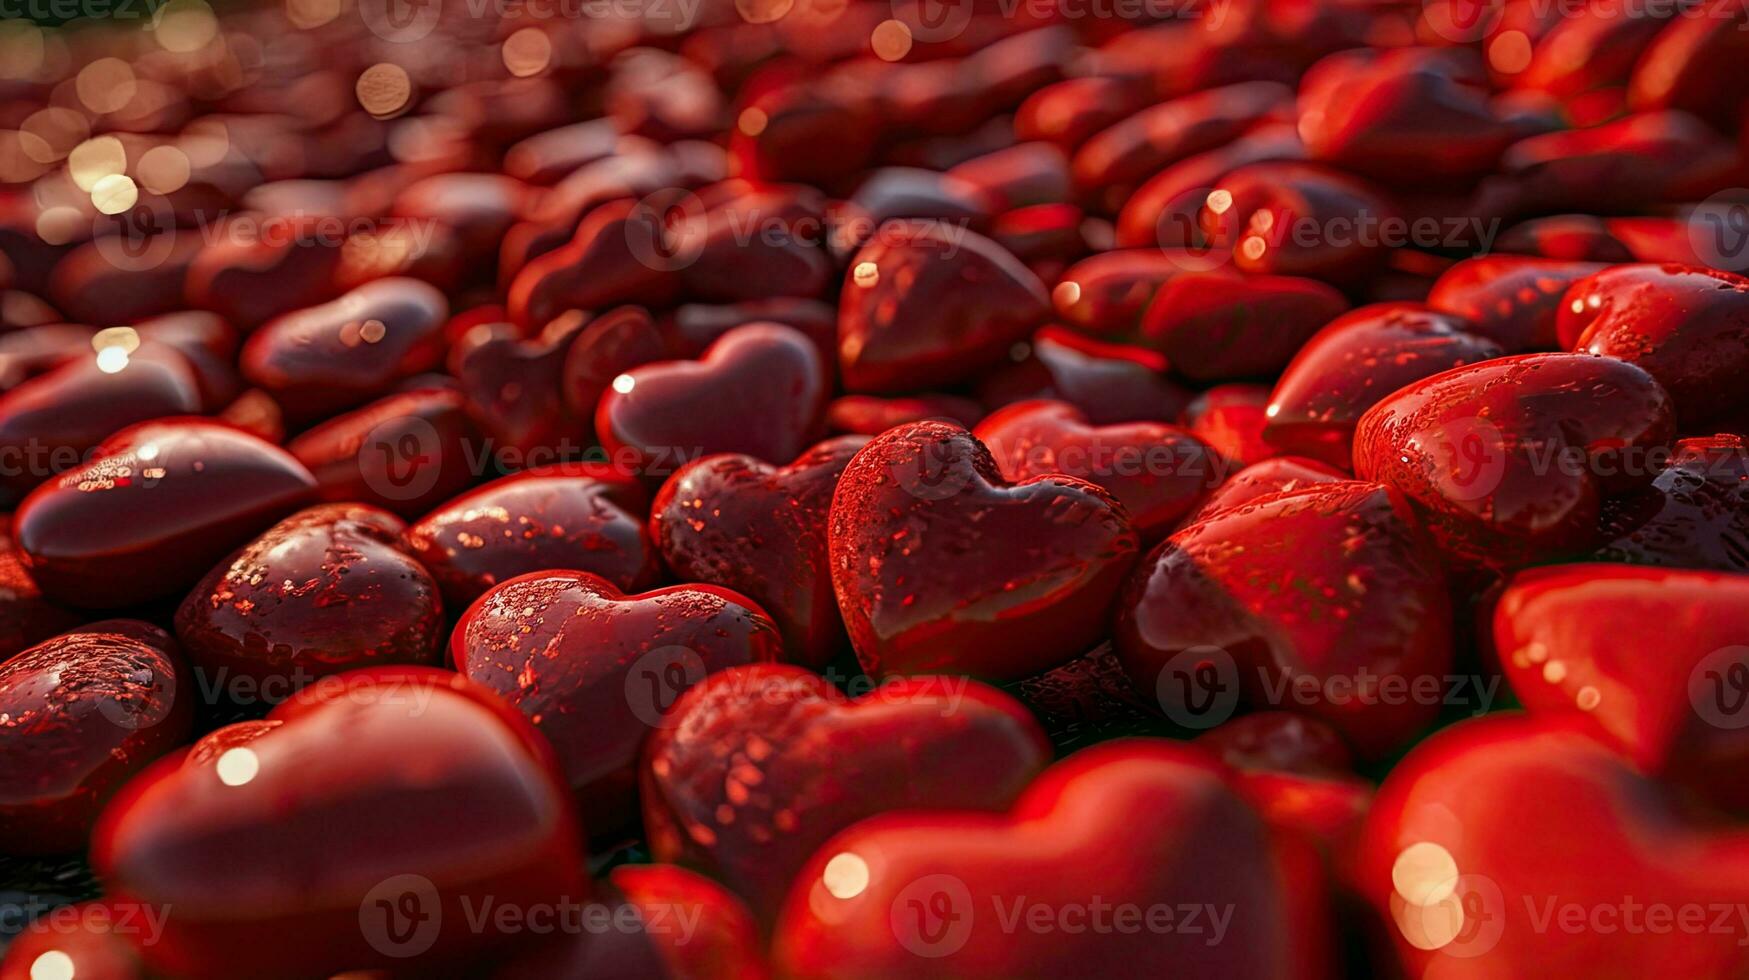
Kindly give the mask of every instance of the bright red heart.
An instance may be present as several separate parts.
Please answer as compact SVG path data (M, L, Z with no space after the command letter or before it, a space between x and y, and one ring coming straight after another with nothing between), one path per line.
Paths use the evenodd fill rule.
M1049 315L1049 301L1042 282L1013 256L982 235L938 221L889 222L852 259L839 304L839 366L846 389L878 393L917 390L955 383L1001 360L1013 344L1025 339Z
M627 596L598 576L577 572L548 571L515 577L486 592L462 615L451 638L451 657L458 672L499 693L527 716L554 747L591 836L608 840L636 817L636 756L647 734L666 723L664 715L683 690L722 668L777 659L782 650L775 625L752 601L726 589L707 585L674 586Z
M989 679L1018 679L1049 668L1087 650L1106 631L1112 600L1138 549L1137 536L1121 506L1102 489L1069 477L1043 477L1012 485L1004 481L988 450L962 427L927 420L891 429L859 451L840 479L830 513L829 548L834 588L857 656L869 674L965 673Z
M187 738L197 694L172 638L161 629L135 620L110 620L88 625L42 642L0 663L0 716L8 720L0 729L0 851L12 854L49 854L81 850L102 806L115 791L155 759Z
M523 908L587 900L576 821L550 750L521 717L488 692L451 672L395 666L353 672L324 679L276 708L267 720L219 730L192 751L168 757L127 786L104 813L95 832L91 859L113 899L164 911L163 934L140 952L157 971L186 977L321 976L359 968L432 969L504 944L506 936L491 918L477 931L468 925L486 901Z
M777 468L746 455L716 455L683 466L659 491L650 512L650 536L670 569L682 579L719 585L751 597L772 616L782 632L786 661L821 669L848 644L833 589L828 559L827 524L833 493L846 466L868 438L847 435L818 444L787 465Z
M1237 507L1259 497L1280 491L1299 489L1318 484L1344 481L1350 478L1345 472L1314 460L1293 456L1279 456L1264 460L1240 469L1210 495L1189 520L1199 520L1220 511Z
M853 700L813 672L788 665L757 665L718 672L677 700L667 723L646 745L640 772L646 833L655 858L693 867L723 882L746 899L757 917L770 924L797 872L821 843L860 819L891 810L917 808L1003 811L1050 760L1051 746L1029 713L1008 695L964 678L924 677L897 679Z
M1349 307L1337 289L1316 280L1291 276L1240 274L1226 267L1208 271L1187 271L1167 281L1156 294L1143 316L1138 343L1163 352L1174 371L1188 378L1204 382L1276 375L1314 333Z
M115 433L96 450L99 457L37 488L14 514L14 535L29 573L50 599L81 607L116 608L183 593L218 560L280 518L313 500L316 483L307 470L286 452L240 430L204 420L182 419L141 424Z
M1360 420L1353 445L1356 474L1392 485L1415 501L1443 551L1465 563L1507 568L1595 544L1604 495L1645 485L1653 476L1644 464L1646 453L1667 445L1675 432L1670 398L1650 375L1638 367L1615 359L1575 354L1513 355L1448 371L1405 387L1374 406Z
M1014 482L1055 474L1071 476L1102 487L1123 504L1138 534L1147 542L1163 536L1197 505L1224 477L1226 461L1193 434L1174 426L1149 421L1093 427L1079 409L1059 401L1026 401L999 410L981 421L972 434L988 447L1004 477Z
M1277 451L1262 439L1262 431L1267 422L1266 410L1271 394L1269 387L1253 384L1234 383L1213 386L1197 397L1185 410L1183 423L1196 435L1238 466L1248 466L1275 455Z
M771 462L784 462L800 454L820 433L831 381L814 345L799 330L776 324L754 324L735 328L713 343L697 361L667 361L644 365L616 378L597 406L596 428L603 445L612 453L631 449L642 461L641 467L648 475L665 476L682 463L713 452L744 453Z
M1458 262L1439 276L1426 297L1428 306L1468 319L1473 332L1497 342L1508 354L1572 348L1559 339L1556 325L1564 294L1573 283L1607 267L1602 263L1513 255L1484 255Z
M74 614L44 599L40 590L25 570L19 555L10 540L10 515L0 514L0 663L40 641L78 626L79 620Z
M405 524L384 511L356 504L327 504L307 509L282 520L235 554L219 562L188 595L176 612L176 633L205 686L241 701L279 700L320 677L359 667L437 662L445 624L436 582L399 543Z
M1356 877L1383 932L1391 936L1405 974L1454 978L1652 976L1737 976L1749 965L1743 910L1749 894L1749 835L1685 821L1658 787L1573 723L1499 715L1453 725L1419 746L1392 770L1376 798L1364 830Z
M1709 572L1579 563L1530 570L1513 577L1494 610L1494 640L1504 672L1519 700L1532 715L1580 719L1581 726L1620 751L1640 769L1691 788L1715 802L1741 809L1749 804L1749 794L1738 775L1749 760L1749 646L1749 577Z
M1451 612L1439 561L1402 495L1378 484L1347 481L1276 493L1207 517L1176 532L1142 561L1126 586L1115 631L1117 651L1133 681L1143 692L1155 692L1170 718L1191 727L1207 727L1225 720L1237 703L1307 712L1337 728L1364 757L1380 758L1422 731L1438 713L1451 664Z
M493 586L519 575L555 568L575 569L601 576L621 589L636 590L653 585L659 578L658 558L643 528L648 496L641 483L609 464L582 462L532 468L491 482L450 501L406 529L406 545L438 582L448 609L462 610Z
M1351 465L1353 431L1365 410L1406 385L1451 368L1496 357L1504 353L1499 345L1469 330L1468 321L1412 303L1381 303L1358 308L1330 322L1302 346L1276 383L1266 413L1263 439L1283 451L1309 457L1342 469Z
M1627 265L1612 267L1573 284L1563 298L1557 329L1563 342L1577 351L1616 357L1642 367L1666 389L1684 426L1692 426L1749 404L1738 382L1749 373L1749 279L1712 269L1666 265Z
M1136 975L1277 978L1320 975L1324 968L1325 893L1229 785L1225 768L1198 750L1164 740L1138 739L1091 747L1048 769L1005 815L958 812L893 813L861 822L821 846L798 876L777 927L772 956L779 974L818 977L1071 977Z

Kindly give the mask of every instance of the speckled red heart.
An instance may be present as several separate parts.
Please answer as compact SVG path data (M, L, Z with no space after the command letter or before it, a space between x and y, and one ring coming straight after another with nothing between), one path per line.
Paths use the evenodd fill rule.
M1273 375L1282 369L1310 336L1349 306L1339 291L1319 281L1292 276L1239 274L1228 268L1207 271L1187 271L1165 282L1144 312L1138 343L1164 353L1174 371L1196 381L1232 380Z
M1583 731L1584 722L1499 714L1450 726L1416 748L1393 769L1379 791L1364 829L1355 875L1382 935L1391 940L1405 973L1474 980L1505 976L1734 976L1749 966L1741 913L1749 896L1749 838L1740 831L1685 819L1669 793Z
M868 438L848 435L820 443L781 468L744 455L717 455L685 465L661 487L650 510L650 535L670 570L681 579L720 585L751 597L770 613L782 632L786 661L819 669L848 646L828 566L827 525L832 498L843 470Z
M1145 542L1162 537L1198 504L1225 477L1225 460L1200 439L1178 427L1151 421L1094 427L1078 409L1058 401L1027 401L1008 406L985 418L972 433L988 447L1004 477L1015 482L1056 473L1076 477L1104 488L1123 504L1138 533Z
M112 899L160 911L161 932L139 948L156 973L197 978L323 976L359 968L446 969L527 935L494 919L470 927L485 901L527 908L588 900L577 824L550 750L521 717L493 695L451 672L415 667L381 667L331 676L281 705L266 719L214 731L191 751L170 756L129 784L104 813L95 832L91 859Z
M1137 687L1156 694L1170 719L1193 728L1222 722L1241 700L1252 706L1304 711L1331 724L1365 757L1380 758L1423 730L1440 710L1451 662L1451 612L1437 554L1418 527L1405 497L1378 484L1347 480L1272 494L1212 515L1173 534L1143 560L1125 588L1115 633L1117 652Z
M1647 484L1654 474L1645 463L1647 452L1668 445L1675 431L1670 398L1646 371L1620 360L1579 354L1529 354L1510 356L1454 369L1409 385L1375 405L1359 420L1354 443L1355 473L1399 488L1422 509L1443 551L1465 562L1508 568L1597 543L1601 505L1605 495Z
M207 689L245 701L278 700L321 677L349 669L395 663L436 663L445 625L436 581L399 544L404 523L384 511L358 504L327 504L307 509L280 521L234 555L223 560L192 589L176 612L176 632Z
M1670 394L1680 423L1689 427L1749 404L1749 396L1738 382L1749 374L1749 279L1712 269L1666 265L1629 265L1612 267L1573 284L1564 297L1557 326L1561 341L1577 351L1620 358L1647 370Z
M1346 472L1311 459L1293 456L1281 456L1266 459L1240 469L1209 495L1190 520L1199 520L1218 511L1239 506L1259 497L1280 491L1297 489L1323 483L1339 482L1350 478Z
M1307 866L1230 787L1226 768L1198 749L1159 739L1134 739L1087 748L1041 774L1006 814L919 812L884 814L860 823L821 846L798 876L779 920L773 946L774 965L781 974L829 978L972 976L1178 975L1288 978L1317 976L1327 970L1327 898L1318 868ZM1137 921L1153 909L1154 927Z
M1366 409L1407 384L1451 368L1504 354L1501 346L1470 331L1464 319L1409 302L1367 305L1337 318L1316 333L1295 356L1276 383L1266 414L1263 438L1279 449L1345 468L1351 465L1353 429Z
M579 572L545 571L513 578L484 593L461 617L451 639L450 654L457 671L498 693L526 715L555 748L590 835L609 840L635 818L636 756L648 732L664 724L664 716L680 693L710 673L731 666L778 659L782 648L775 624L752 601L727 589L706 585L673 586L628 596L597 576Z
M1668 463L1644 492L1613 500L1604 515L1605 536L1610 539L1594 554L1597 559L1630 564L1739 572L1749 572L1749 450L1741 436L1723 435L1679 441L1674 448Z
M825 406L830 393L829 375L814 345L796 329L776 324L752 324L729 331L694 361L664 361L638 367L619 377L602 397L595 416L598 435L610 452L629 450L636 454L646 475L664 477L683 463L713 452L745 453L773 463L792 460L822 432Z
M1439 276L1426 297L1427 305L1469 319L1473 331L1496 342L1511 354L1572 348L1572 343L1559 340L1556 324L1563 297L1571 284L1607 267L1601 263L1563 260L1524 255L1484 255L1458 262Z
M727 669L706 679L676 702L668 725L650 737L640 771L645 827L654 857L703 870L746 898L756 915L769 925L798 870L821 843L856 821L888 810L913 808L1002 811L1050 760L1049 742L1025 709L1008 695L964 678L920 677L896 680L852 701L812 671L784 664Z
M1749 760L1749 651L1749 578L1717 572L1640 568L1603 564L1574 564L1528 570L1512 578L1494 610L1494 640L1505 676L1531 715L1577 718L1602 741L1616 747L1641 770L1689 787L1711 800L1740 810L1749 804L1749 795L1736 775Z
M1137 534L1120 505L1102 489L1071 477L1042 477L1015 484L1006 483L988 450L963 428L947 423L925 421L894 428L862 448L842 476L832 505L829 538L833 585L858 659L871 674L963 673L990 679L1016 679L1045 670L1084 652L1104 634L1115 592L1138 551Z

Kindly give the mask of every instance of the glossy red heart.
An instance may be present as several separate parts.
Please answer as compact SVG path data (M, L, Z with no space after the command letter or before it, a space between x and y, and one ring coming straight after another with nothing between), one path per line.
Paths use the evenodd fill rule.
M832 586L827 547L828 513L841 473L868 438L846 435L816 445L787 465L776 467L746 455L714 455L685 465L661 487L650 510L650 535L670 571L684 580L712 583L749 596L771 615L783 635L784 660L822 670L848 644Z
M1331 168L1299 162L1262 162L1239 167L1215 181L1198 218L1207 242L1215 248L1231 250L1234 267L1251 274L1303 277L1334 283L1359 284L1385 267L1391 242L1386 232L1401 219L1392 204L1365 182Z
M1712 269L1666 265L1627 265L1612 267L1573 284L1563 298L1558 325L1559 337L1577 351L1620 358L1647 370L1670 395L1681 423L1689 427L1749 404L1749 399L1733 382L1749 372L1749 279Z
M1176 975L1274 978L1317 975L1321 972L1325 898L1321 884L1296 875L1288 850L1230 787L1225 768L1198 750L1163 740L1137 739L1088 748L1041 774L1004 816L954 811L883 814L858 824L821 846L798 876L777 926L772 955L779 974L833 977Z
M839 368L845 387L854 392L884 393L926 389L956 383L1000 361L1014 344L1026 338L1049 315L1049 299L1040 280L1003 248L974 232L939 221L890 222L852 258L841 295L838 330Z
M1597 559L1643 565L1749 572L1749 450L1740 436L1721 435L1703 439L1686 439L1677 443L1665 468L1653 480L1646 492L1617 500L1605 514L1605 531L1610 540L1596 552Z
M656 209L631 199L602 204L584 217L568 244L531 259L516 275L508 289L506 305L511 321L536 331L571 308L590 313L625 304L665 305L676 297L680 283L671 263L675 246Z
M239 430L205 420L179 419L138 425L116 433L97 448L97 458L36 489L14 516L14 535L29 574L52 600L81 607L117 608L181 593L223 556L288 513L314 500L315 479L285 451Z
M450 654L457 671L504 696L552 743L590 834L604 841L623 830L636 815L636 759L647 733L667 723L663 717L680 693L710 673L732 666L774 660L782 653L776 626L752 601L729 590L709 585L673 586L627 596L600 577L580 572L548 571L515 577L486 592L462 615L451 638Z
M1192 432L1238 466L1248 466L1275 455L1277 451L1262 439L1262 431L1267 422L1266 410L1272 393L1267 386L1244 383L1231 383L1209 387L1186 407L1183 422Z
M466 410L466 396L450 388L428 388L394 394L324 422L293 439L286 447L318 480L322 500L367 503L412 519L419 516L473 484L478 467L487 463L479 432Z
M1494 640L1505 675L1522 704L1533 716L1572 719L1648 773L1683 785L1715 802L1742 810L1749 796L1735 775L1749 757L1749 714L1742 703L1749 690L1749 648L1742 645L1749 626L1749 578L1715 572L1580 564L1531 569L1512 578L1494 610Z
M1280 491L1299 489L1319 484L1345 481L1351 478L1347 473L1314 460L1295 456L1282 456L1266 459L1240 469L1209 495L1190 519L1197 520L1223 510L1232 509L1259 497Z
M127 786L105 812L94 836L92 860L113 899L163 910L163 934L140 951L156 971L187 977L322 976L357 968L436 969L501 946L509 936L491 917L475 930L469 916L488 902L522 908L588 900L577 826L550 750L521 717L494 696L451 672L394 666L328 677L275 709L268 719L220 729L190 751L169 757Z
M586 328L582 315L557 318L535 336L525 338L513 325L501 322L480 323L467 330L451 348L448 358L449 371L459 380L472 418L495 441L494 457L516 469L540 457L574 451L588 444L591 434L588 416L574 413L567 403L566 368L572 343Z
M46 600L27 572L10 536L11 515L0 514L0 662L45 639L73 628L79 621L74 613Z
M796 329L776 324L754 324L733 329L711 345L697 361L664 361L635 368L616 379L597 407L596 428L603 445L611 452L630 450L638 455L645 475L666 476L682 463L713 452L743 453L772 462L788 461L801 453L821 432L831 381L814 345Z
M218 563L190 592L176 612L176 633L205 688L244 702L274 702L321 677L349 669L397 663L437 663L445 624L437 583L399 543L405 524L384 511L358 504L327 504L303 510L277 523L239 551Z
M1473 332L1464 319L1410 303L1385 303L1361 307L1335 319L1306 342L1278 379L1267 407L1263 438L1278 449L1344 468L1351 466L1353 429L1367 408L1410 383L1451 368L1496 357L1504 353L1498 344Z
M394 382L437 365L441 360L442 333L450 308L440 291L417 279L391 278L368 283L328 303L288 313L263 326L249 337L239 357L244 376L254 385L270 393L291 419L303 422L320 420L385 394Z
M439 584L447 608L460 611L493 586L522 574L557 568L574 569L598 575L622 589L637 590L653 585L660 576L657 555L643 528L648 496L640 482L607 463L582 462L532 468L491 482L444 504L408 528L404 536L409 548Z
M52 854L82 849L103 805L126 781L188 737L197 693L174 641L164 630L136 620L106 620L51 638L0 663L0 742L0 851L11 854Z
M1646 484L1653 477L1643 462L1645 452L1668 445L1675 430L1669 397L1645 370L1615 359L1576 354L1513 355L1451 370L1404 387L1369 410L1356 428L1354 467L1359 476L1393 485L1416 502L1444 552L1464 562L1509 568L1596 543L1603 497Z
M1155 693L1170 719L1200 729L1225 720L1237 703L1307 712L1337 728L1364 757L1379 758L1421 732L1439 711L1451 665L1451 612L1440 562L1402 495L1379 484L1346 481L1275 493L1209 516L1176 532L1144 559L1126 585L1115 630L1117 653L1139 690Z
M925 421L894 428L863 447L841 476L830 512L829 548L834 588L858 659L870 674L964 673L989 679L1016 680L1063 662L1091 647L1104 632L1114 595L1138 548L1137 535L1121 506L1103 490L1074 478L1055 476L1008 484L987 449L963 428L947 423Z
M1364 831L1356 879L1406 973L1457 978L1548 976L1733 976L1749 965L1742 912L1749 895L1749 837L1685 820L1666 794L1611 750L1582 732L1577 722L1541 720L1510 714L1462 722L1427 740L1396 766L1379 791Z
M1013 483L1053 474L1070 475L1101 487L1123 504L1136 531L1145 542L1161 538L1198 504L1224 478L1226 461L1208 445L1185 430L1164 423L1148 422L1093 426L1077 408L1059 401L1027 401L1008 406L985 418L972 432L990 451L1004 477Z
M1240 274L1226 267L1207 271L1187 271L1165 282L1153 298L1144 315L1137 343L1162 352L1175 372L1193 380L1206 382L1268 376L1278 373L1313 334L1349 307L1337 289L1316 280L1292 276Z
M655 858L703 870L747 899L756 916L769 925L801 866L822 842L860 819L897 808L1005 810L1050 759L1049 743L1026 710L1006 694L964 678L918 677L895 680L852 700L810 670L787 665L757 665L713 674L677 701L667 722L647 743L640 772L645 828Z
M1439 276L1425 300L1429 306L1468 319L1474 332L1499 343L1509 354L1572 348L1572 344L1558 339L1556 324L1564 293L1575 282L1607 267L1600 263L1514 255L1484 255L1458 262Z
M1031 399L1052 399L1067 402L1085 413L1089 421L1102 425L1139 421L1176 421L1192 399L1192 392L1165 376L1166 362L1157 352L1132 346L1100 342L1048 326L1034 336L1028 355L1007 367L989 373L978 387L979 398L992 409Z

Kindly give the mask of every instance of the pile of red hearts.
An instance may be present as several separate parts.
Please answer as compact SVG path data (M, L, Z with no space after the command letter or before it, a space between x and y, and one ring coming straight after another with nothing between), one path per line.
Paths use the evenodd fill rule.
M287 0L219 13L202 0L128 6L78 0L78 25L0 21L0 852L7 868L85 860L101 888L71 906L0 891L0 979L434 977L1743 977L1749 970L1749 297L1749 16L1741 4L1515 0L961 0L634 0L604 5Z

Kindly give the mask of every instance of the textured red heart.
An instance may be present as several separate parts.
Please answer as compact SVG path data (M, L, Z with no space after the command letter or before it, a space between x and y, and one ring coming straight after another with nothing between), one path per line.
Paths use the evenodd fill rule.
M1450 368L1501 356L1502 347L1470 330L1467 320L1412 303L1385 303L1361 307L1333 320L1305 343L1276 382L1266 414L1263 438L1281 451L1306 456L1343 469L1351 465L1353 429L1366 409L1404 386Z
M1623 361L1580 354L1530 354L1504 357L1447 371L1403 388L1368 410L1357 427L1354 446L1355 473L1402 489L1426 515L1441 549L1461 561L1497 567L1519 567L1544 556L1582 549L1596 542L1603 497L1648 483L1654 475L1647 456L1668 444L1675 431L1670 398L1647 372Z
M1212 515L1175 533L1144 559L1124 590L1116 631L1117 650L1134 682L1144 692L1156 692L1169 716L1181 724L1204 728L1225 720L1240 699L1254 706L1305 711L1333 725L1363 756L1381 757L1424 729L1439 711L1451 662L1451 612L1437 554L1420 531L1404 496L1379 484L1345 481L1272 494Z
M1685 821L1665 793L1614 752L1580 731L1577 723L1501 715L1458 723L1425 742L1398 764L1380 789L1364 830L1356 878L1383 930L1394 940L1404 973L1455 978L1621 976L1736 976L1749 965L1742 910L1749 893L1749 838L1740 831L1723 831Z
M1241 274L1225 267L1207 271L1186 271L1163 284L1144 313L1138 343L1163 352L1175 371L1195 381L1216 381L1272 375L1280 371L1313 333L1349 307L1341 293L1321 281L1293 276Z
M629 450L637 454L649 475L667 476L680 464L711 452L745 453L774 463L792 460L820 434L830 387L829 375L814 345L796 329L776 324L752 324L732 329L710 346L698 361L664 361L637 367L616 379L597 407L596 428L603 445L611 452Z
M772 955L779 974L830 977L1032 976L1053 977L1138 975L1278 978L1319 975L1324 968L1325 894L1314 868L1309 875L1229 785L1225 768L1198 750L1163 740L1139 739L1091 747L1044 772L1006 815L953 812L893 813L861 822L820 847L797 878L778 924Z
M1342 470L1313 460L1295 456L1279 456L1263 460L1239 470L1218 487L1191 517L1193 522L1218 511L1233 508L1262 496L1280 491L1298 489L1322 483L1340 482L1351 478Z
M1594 554L1600 560L1642 565L1749 572L1749 449L1740 436L1723 435L1679 441L1668 463L1645 492L1615 501L1605 515L1606 536L1611 539Z
M982 420L972 433L990 449L1004 477L1016 482L1053 474L1070 475L1101 487L1123 504L1143 541L1161 538L1200 502L1224 477L1226 460L1195 436L1178 427L1153 421L1093 426L1077 408L1060 401L1025 401L1001 409Z
M1087 650L1105 632L1112 600L1138 549L1137 536L1121 506L1102 489L1069 477L1043 477L1012 485L1004 481L988 450L962 427L927 420L891 429L859 451L840 479L830 513L829 547L834 588L858 659L871 674L964 673L991 679L1017 679L1050 668Z
M1641 770L1684 784L1713 801L1740 809L1749 804L1749 794L1738 775L1749 760L1749 652L1749 578L1715 572L1580 564L1528 570L1514 577L1502 595L1494 613L1494 639L1503 670L1519 700L1532 715L1578 719L1600 739L1617 748ZM1634 641L1649 631L1656 633L1656 640Z
M162 933L141 952L158 972L187 977L321 976L359 967L433 968L502 944L507 937L493 919L475 930L468 915L489 901L524 908L587 900L577 826L551 752L523 719L494 696L455 674L428 668L390 667L335 674L274 709L268 719L219 729L189 751L167 758L127 786L105 812L94 836L92 859L113 899L163 911Z
M1484 255L1459 262L1443 273L1432 285L1426 301L1429 306L1469 319L1473 331L1498 343L1510 354L1571 348L1572 344L1559 341L1556 326L1562 299L1571 284L1607 267L1601 263L1563 260L1524 255Z
M705 585L675 586L627 596L598 576L577 572L546 571L513 578L485 593L462 615L451 638L451 655L457 671L497 692L528 717L555 748L590 834L609 840L635 818L637 751L649 732L665 724L664 714L685 689L722 668L776 659L782 651L776 626L752 601L726 589Z
M757 665L713 674L676 702L667 726L650 737L640 770L645 828L654 857L705 871L744 897L760 920L770 923L797 872L821 843L856 821L888 810L917 808L1004 811L1051 758L1050 745L1030 714L1008 695L964 678L922 677L893 680L852 701L814 672L787 665Z
M833 495L843 470L868 438L845 436L819 443L786 466L775 467L745 455L718 455L687 464L662 486L650 511L650 535L670 570L685 580L712 583L746 594L770 613L782 632L786 661L821 669L848 644L834 593L828 562L827 521Z

